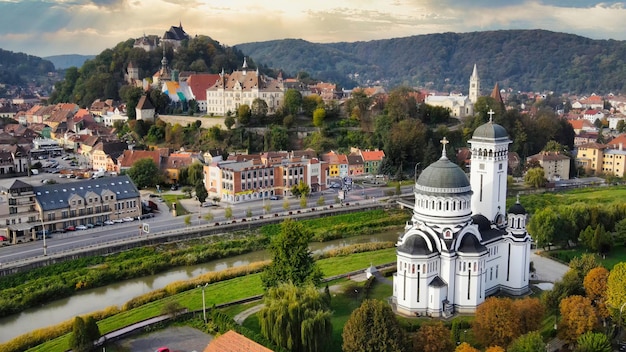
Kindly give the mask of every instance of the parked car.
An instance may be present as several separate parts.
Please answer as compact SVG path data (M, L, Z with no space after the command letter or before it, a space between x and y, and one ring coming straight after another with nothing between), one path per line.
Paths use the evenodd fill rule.
M0 235L0 241L9 241L9 240L6 236Z
M141 214L143 215L138 216L138 220L146 219L155 217L153 213L147 213L145 214Z
M104 225L113 225L114 223L114 221L110 220L106 220L105 222L104 220Z
M100 221L96 221L94 225L97 227L105 226L104 225L104 223Z
M272 196L271 195L270 200L278 200L281 198L278 196L274 196L276 195Z
M90 223L88 223L84 225L86 226L86 227L90 229L95 227L95 225Z
M112 221L115 223L122 223L125 221L122 219L113 219Z
M134 218L130 217L125 217L121 220L124 222L130 222L134 221Z
M76 227L71 225L67 227L64 229L67 231L76 231Z
M154 351L157 352L170 352L170 349L166 347L161 347L156 350Z
M87 226L85 225L79 225L74 228L77 230L86 230L87 228Z

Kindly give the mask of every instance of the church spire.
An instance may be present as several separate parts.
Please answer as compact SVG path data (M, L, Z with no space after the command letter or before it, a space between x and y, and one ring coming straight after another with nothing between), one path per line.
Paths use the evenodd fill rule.
M470 101L475 104L479 96L480 92L480 79L477 72L477 66L478 65L474 64L473 71L471 77L470 76L469 99Z

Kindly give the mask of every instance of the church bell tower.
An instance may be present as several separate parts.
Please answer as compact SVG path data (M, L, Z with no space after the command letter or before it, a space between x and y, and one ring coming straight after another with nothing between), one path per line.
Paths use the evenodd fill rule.
M476 103L480 93L480 79L477 72L477 67L475 63L474 65L473 72L470 78L469 95L469 100L474 104Z

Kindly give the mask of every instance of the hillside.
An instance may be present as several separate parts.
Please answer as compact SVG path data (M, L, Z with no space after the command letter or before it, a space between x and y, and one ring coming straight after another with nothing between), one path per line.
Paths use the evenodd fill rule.
M626 45L624 41L606 40L594 40L575 35L539 30L504 30L467 33L449 33L422 35L403 38L350 43L346 42L323 44L291 39L239 44L235 47L259 63L275 69L282 69L289 75L295 75L301 71L306 71L313 77L339 83L345 88L378 82L389 87L403 84L447 91L456 90L467 91L467 83L475 62L478 66L481 85L486 95L497 81L500 86L522 91L548 91L578 93L591 93L626 92L626 64L623 59L626 55ZM353 79L356 72L359 78Z
M45 60L51 61L54 65L56 69L66 69L70 67L81 67L84 63L86 61L94 58L94 55L86 55L70 54L68 55L59 55L44 57Z
M54 66L51 62L38 57L22 53L17 53L0 49L0 83L7 85L13 85L17 86L24 85L26 81L34 80L38 81L47 76L48 72L52 72L55 70Z

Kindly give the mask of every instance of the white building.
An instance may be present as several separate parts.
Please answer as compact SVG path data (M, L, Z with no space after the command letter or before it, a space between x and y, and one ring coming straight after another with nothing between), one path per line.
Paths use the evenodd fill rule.
M284 93L283 81L279 79L274 79L260 75L258 70L249 72L245 58L242 69L229 74L221 73L219 79L214 85L207 89L206 98L206 113L211 114L220 115L224 116L229 112L235 115L240 105L246 104L252 108L252 103L255 99L259 98L265 101L267 105L269 114L274 114L283 101Z
M430 95L425 98L425 103L429 105L441 107L449 109L451 116L460 119L469 116L473 116L474 112L474 104L480 95L480 80L477 71L476 65L474 65L473 72L470 78L469 95L465 96L460 95L456 96L452 95L444 96Z
M105 126L109 127L113 127L116 122L120 122L124 124L128 121L128 117L126 114L122 114L117 107L113 112L107 111L107 113L102 117L102 121Z
M472 313L490 295L502 291L515 295L525 294L529 288L530 236L526 231L526 212L519 202L510 208L505 220L506 188L506 175L509 139L504 128L490 121L476 129L471 140L471 175L470 180L462 169L448 159L445 150L445 137L442 158L422 171L415 185L415 201L413 214L397 244L397 271L393 279L393 306L398 313L411 316L422 315L437 317L460 313Z

